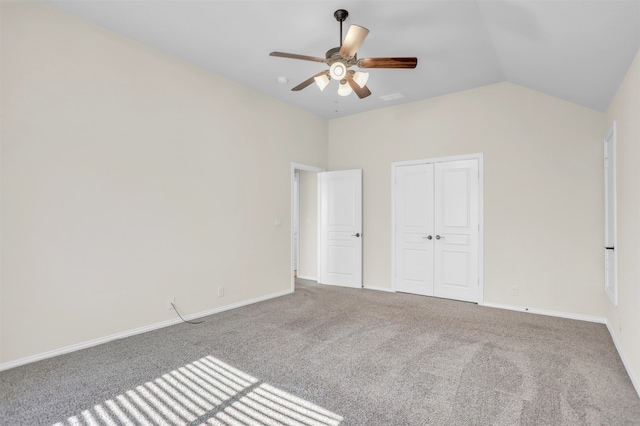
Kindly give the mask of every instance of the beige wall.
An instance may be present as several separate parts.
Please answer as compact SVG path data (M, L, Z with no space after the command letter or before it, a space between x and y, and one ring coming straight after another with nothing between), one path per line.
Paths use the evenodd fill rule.
M329 166L331 170L363 168L364 286L391 288L391 162L474 153L484 153L484 221L485 229L484 302L591 316L604 316L602 247L603 243L603 188L602 137L605 126L604 114L509 83L495 85L329 121ZM519 286L519 296L510 296L511 285Z
M2 286L0 362L4 363L175 318L175 313L166 309L166 298L173 295L182 314L190 314L290 289L290 162L327 166L327 121L41 4L28 2L2 2ZM224 298L217 298L217 287L225 286ZM282 220L282 227L273 226L277 217Z
M300 216L299 243L300 259L298 276L302 278L317 280L317 236L318 232L317 225L317 174L312 172L300 171L300 195L299 199L300 205Z
M640 375L640 54L638 54L612 102L606 114L608 125L615 120L617 125L617 227L618 285L618 306L614 307L608 300L606 313L610 326L626 364L638 390Z

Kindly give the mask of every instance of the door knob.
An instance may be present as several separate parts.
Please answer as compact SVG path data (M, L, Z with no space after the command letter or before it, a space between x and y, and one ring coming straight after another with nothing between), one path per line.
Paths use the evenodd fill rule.
M353 234L350 236L360 237L360 233L355 233L357 234Z
M433 238L430 234L429 236L424 236L421 238L425 239L430 240Z
M444 236L436 235L436 239L438 240L446 238Z

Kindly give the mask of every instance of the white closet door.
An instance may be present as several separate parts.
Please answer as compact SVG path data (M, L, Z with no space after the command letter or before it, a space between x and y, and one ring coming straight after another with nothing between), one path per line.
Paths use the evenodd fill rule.
M403 292L475 302L480 300L479 274L479 162L476 158L399 166L395 167L394 200L395 290Z
M395 201L395 213L396 227L395 231L396 245L396 291L427 295L433 295L433 262L434 258L433 207L433 164L420 164L400 167L396 168Z
M478 270L479 209L478 186L479 181L478 168L478 161L474 159L436 163L434 168L435 178L435 215L435 237L434 296L466 301L477 302L479 289Z

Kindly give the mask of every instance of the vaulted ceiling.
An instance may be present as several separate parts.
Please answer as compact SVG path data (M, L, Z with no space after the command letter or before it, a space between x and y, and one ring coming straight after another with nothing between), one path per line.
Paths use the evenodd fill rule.
M528 0L333 1L297 1L129 0L46 0L48 4L229 79L329 119L505 81L521 85L600 111L605 111L640 46L640 0ZM326 51L339 45L339 24L333 16L336 9L347 9L350 15L344 24L344 33L352 23L368 28L370 32L357 54L359 58L413 56L419 59L415 70L371 69L368 85L373 95L360 100L353 94L347 97L338 96L336 81L322 91L314 84L299 92L292 92L291 88L327 67L321 63L273 57L268 55L273 50L322 57Z

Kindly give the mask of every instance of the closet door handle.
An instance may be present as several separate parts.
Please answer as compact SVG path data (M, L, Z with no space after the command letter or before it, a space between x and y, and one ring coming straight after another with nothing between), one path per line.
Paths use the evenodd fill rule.
M446 238L444 236L436 235L435 239L436 238L438 240Z
M426 236L423 236L422 238L427 240L431 240L434 238L430 235Z
M355 233L357 234L353 234L350 236L360 237L360 233Z

